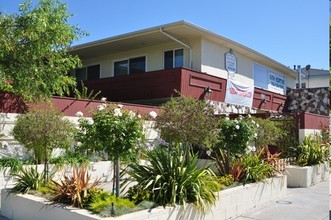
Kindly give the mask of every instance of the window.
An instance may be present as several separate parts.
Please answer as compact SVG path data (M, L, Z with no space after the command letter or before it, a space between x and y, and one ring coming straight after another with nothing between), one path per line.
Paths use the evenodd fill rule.
M98 64L99 65L94 65L81 68L75 70L75 74L76 78L78 81L83 80L93 80L100 79L100 65Z
M121 76L131 74L142 73L146 71L146 57L139 57L135 58L131 58L131 59L114 62L114 76Z
M169 69L178 67L182 67L184 64L184 50L182 49L176 49L178 50L174 50L166 51L164 53L164 69Z
M254 64L253 68L254 74L254 86L264 89L274 92L285 94L286 84L286 78L284 74L281 74L274 71L268 68L258 64Z

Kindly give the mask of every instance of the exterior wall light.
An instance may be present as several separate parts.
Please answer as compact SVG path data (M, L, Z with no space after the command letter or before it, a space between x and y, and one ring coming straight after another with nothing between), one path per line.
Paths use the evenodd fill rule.
M206 88L204 88L204 98L206 98L210 97L211 93L213 92L211 88L209 86Z

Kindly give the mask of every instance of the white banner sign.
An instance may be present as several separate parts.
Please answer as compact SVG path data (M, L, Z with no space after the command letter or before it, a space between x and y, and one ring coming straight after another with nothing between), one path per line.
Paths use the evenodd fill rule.
M232 80L228 79L227 82L225 101L226 103L238 105L243 106L252 107L254 91L254 86L252 85L245 85L237 81Z

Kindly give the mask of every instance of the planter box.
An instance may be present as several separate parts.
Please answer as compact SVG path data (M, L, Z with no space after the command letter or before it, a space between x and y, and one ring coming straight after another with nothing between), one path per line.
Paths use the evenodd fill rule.
M206 214L204 217L205 220L218 220L231 218L242 214L258 205L262 205L287 193L287 186L286 176L273 178L268 179L263 183L248 184L244 186L240 186L220 191L218 200L210 213ZM8 194L8 190L4 189L1 194L2 205L1 214L13 220L28 219L46 219L50 220L67 219L81 219L85 220L97 219L101 219L105 220L114 218L101 218L88 212L89 211L73 208L69 208L62 205L49 205L45 199L30 195L12 194ZM183 207L181 206L163 208L162 206L151 210L145 210L128 214L122 216L116 217L117 220L132 220L130 219L141 220L147 219L154 220L166 220L189 219L198 219L200 216L192 205L188 205L185 212L183 212Z
M287 177L287 186L290 187L309 187L324 180L328 179L329 175L329 168L327 162L316 165L303 167L297 166L287 166L286 165L285 170Z

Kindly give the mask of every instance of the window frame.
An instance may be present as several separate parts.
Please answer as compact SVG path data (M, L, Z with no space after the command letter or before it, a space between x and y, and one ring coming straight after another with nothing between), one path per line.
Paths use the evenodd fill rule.
M84 66L80 68L76 68L74 72L74 75L77 80L77 76L77 75L76 71L79 70L83 70L84 68L85 72L85 78L83 79L78 79L79 80L87 81L90 80L96 80L101 79L101 64L99 63L95 64L92 64ZM93 66L99 66L99 71L98 75L96 79L89 79L89 73L88 69L91 67L95 67Z
M136 56L123 59L118 59L113 61L113 77L117 77L129 75L139 74L140 72L131 73L130 66L130 60L141 58L144 58L145 60L145 68L143 72L140 73L145 73L147 70L147 56L145 55L141 55L143 56ZM115 63L122 62L123 62L126 61L127 65L127 73L124 75L116 75L115 68Z
M181 48L177 48L166 50L163 51L163 69L170 69L184 67L185 63L185 51L183 47L179 47ZM172 53L172 67L170 68L166 68L165 55L166 52L170 52L171 51ZM178 50L182 50L182 58L183 56L182 61L183 59L182 64L183 65L176 67L176 51L180 51Z

